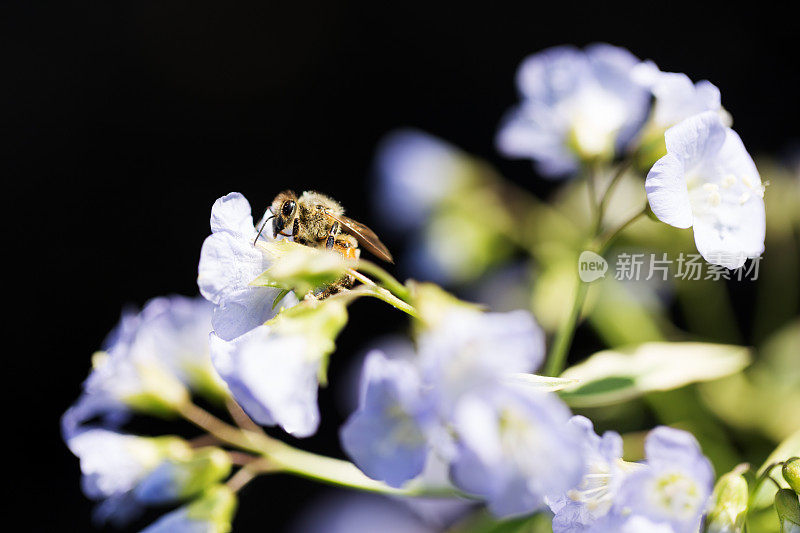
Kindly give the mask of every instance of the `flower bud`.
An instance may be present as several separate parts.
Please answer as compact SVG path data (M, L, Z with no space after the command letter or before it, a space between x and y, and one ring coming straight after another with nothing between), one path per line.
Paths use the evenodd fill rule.
M206 522L215 528L211 530L221 533L230 531L232 518L236 509L237 501L235 494L232 490L223 485L218 485L209 489L197 500L188 506L186 515L190 520Z
M743 531L748 503L748 485L742 473L747 467L740 465L739 467L721 477L715 486L709 503L710 507L706 520L704 532L709 533L738 533Z
M800 494L800 458L796 457L792 457L785 462L782 470L782 474L784 478L789 485L795 492Z
M144 530L143 533L172 533L176 531L200 531L210 533L227 533L231 531L231 523L237 504L236 496L232 490L223 485L217 485L206 490L198 499L167 514Z
M135 492L138 500L147 503L158 503L190 498L200 493L205 489L227 477L231 469L231 462L227 453L223 449L212 447L208 447L194 450L190 457L175 457L163 462L138 485Z
M793 491L789 489L781 489L776 493L775 500L775 506L781 526L781 533L800 533L800 504L798 501L798 495Z

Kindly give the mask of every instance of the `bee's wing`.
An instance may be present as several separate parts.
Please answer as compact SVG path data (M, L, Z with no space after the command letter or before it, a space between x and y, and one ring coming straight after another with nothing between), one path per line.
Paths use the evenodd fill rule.
M393 264L393 258L387 247L383 244L375 233L365 225L359 222L342 215L335 215L327 212L328 216L337 221L346 228L347 232L355 236L359 243L376 256L381 259Z

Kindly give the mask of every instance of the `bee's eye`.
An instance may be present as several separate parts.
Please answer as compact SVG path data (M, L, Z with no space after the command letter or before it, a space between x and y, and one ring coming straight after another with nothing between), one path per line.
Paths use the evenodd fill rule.
M282 212L283 216L288 217L289 217L293 214L295 207L295 203L293 200L289 200L284 203L282 207Z

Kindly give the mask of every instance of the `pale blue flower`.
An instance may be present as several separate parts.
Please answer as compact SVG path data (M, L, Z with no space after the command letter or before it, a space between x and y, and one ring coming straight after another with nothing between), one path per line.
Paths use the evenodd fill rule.
M176 437L148 438L124 434L103 429L93 428L73 433L66 441L69 448L80 460L82 476L81 483L83 491L88 498L101 501L94 513L95 519L101 523L110 520L118 524L125 523L137 515L143 507L143 502L136 499L133 492L141 482L165 461L171 458L184 458L192 455L187 443Z
M518 386L511 378L512 374L532 371L543 359L543 335L528 312L520 311L505 313L485 313L453 306L419 335L417 355L390 359L376 351L368 358L362 380L362 393L358 409L343 428L342 441L346 451L366 474L396 486L420 476L431 454L449 466L452 484L460 489L486 499L491 512L501 516L535 511L541 507L547 494L565 491L577 484L583 471L580 436L568 423L570 412L556 397Z
M208 335L212 329L213 306L203 298L190 298L182 296L158 297L149 301L141 313L141 325L138 330L130 350L158 354L158 358L165 362L175 376L192 390L216 396L226 395L224 384L212 367L209 354Z
M215 333L210 338L213 364L230 389L236 400L255 421L263 425L280 425L288 432L298 437L310 436L315 432L319 423L319 414L317 402L318 375L321 363L321 355L312 347L310 339L303 335L290 335L274 333L270 327L263 324L230 341L226 341Z
M345 450L359 468L374 479L381 480L393 486L399 486L420 474L425 466L429 448L426 433L426 426L432 423L433 411L425 391L417 367L408 359L390 359L377 350L367 356L362 377L358 409L352 414L341 430L341 441Z
M533 159L539 172L546 177L556 178L575 172L582 161L599 158L609 159L629 144L643 123L648 112L650 95L647 89L635 81L632 75L634 67L641 62L626 50L606 44L595 44L582 51L570 46L554 47L533 55L522 62L517 74L517 84L523 101L506 117L497 138L499 150L509 156Z
M255 287L248 284L270 267L271 262L266 253L254 244L258 232L254 226L249 203L240 193L230 193L214 202L211 214L211 234L203 243L198 270L198 284L201 294L216 306L212 320L214 332L222 339L231 340L262 324L275 315L274 303L281 291L271 287ZM289 306L296 302L292 295L287 295L280 304ZM263 240L272 240L271 231L265 231L259 238Z
M676 533L694 533L699 529L700 521L713 487L714 477L712 466L702 452L696 439L688 432L661 426L651 431L645 441L646 467L630 473L620 487L615 505L617 515L622 516L641 516L656 524L667 524Z
M469 168L461 151L442 140L420 131L410 129L395 131L383 139L378 148L375 165L377 184L374 198L378 214L390 221L386 229L400 233L421 227L432 209L450 195L465 178Z
M655 98L650 118L653 127L663 131L689 117L707 111L713 111L719 114L721 119L729 126L730 117L721 106L721 98L719 89L713 84L705 79L694 84L689 77L682 73L663 72L650 60L637 65L634 71L634 78L650 90Z
M176 501L193 497L211 485L219 482L230 474L232 464L228 453L221 448L213 447L192 448L191 456L170 458L162 462L154 469L135 487L134 494L136 499L144 503L151 504Z
M436 326L422 332L418 340L420 365L426 382L436 397L437 407L442 417L449 418L461 397L465 394L496 388L509 374L533 372L544 360L544 335L529 312L520 310L506 313L486 313L465 309L453 309L446 313Z
M165 515L145 529L141 533L228 533L231 529L231 521L237 505L236 497L232 490L223 485L218 485L207 490L200 498Z
M570 415L568 408L554 395L518 389L510 385L485 394L467 395L460 400L453 416L453 430L456 436L457 452L451 464L451 476L455 485L465 491L484 498L490 511L496 516L502 517L533 512L544 507L546 495L562 493L578 484L584 471L580 435L568 422Z
M83 394L64 416L62 421L65 437L76 431L83 422L95 416L103 416L107 425L114 427L125 421L131 410L162 414L171 410L188 397L188 389L214 397L224 397L227 393L224 384L211 366L208 345L208 335L211 330L212 306L203 299L171 296L150 300L141 312L126 311L117 326L104 343L104 350L93 356L93 369L83 386Z
M564 533L585 531L602 517L609 513L615 500L616 493L622 481L624 474L620 467L622 452L622 439L616 432L605 432L602 437L595 434L591 421L581 416L575 416L569 421L581 434L585 468L582 479L578 485L561 494L548 497L548 504L554 515L552 526L554 533Z
M687 119L667 130L665 135L667 154L656 162L646 177L646 192L651 209L661 221L679 228L693 227L696 247L706 261L733 269L741 267L746 259L760 256L764 249L765 227L764 189L756 167L738 135L723 124L716 112L705 112Z

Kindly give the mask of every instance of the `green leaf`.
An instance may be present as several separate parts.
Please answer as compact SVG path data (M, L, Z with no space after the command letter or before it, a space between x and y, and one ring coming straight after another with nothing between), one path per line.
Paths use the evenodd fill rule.
M781 525L781 531L786 533L795 532L800 528L800 504L798 501L798 495L790 489L782 489L776 492L775 501L775 506Z
M578 380L536 375L535 374L515 373L506 378L508 382L523 386L524 388L541 392L553 392L558 391L570 386L574 386L578 384Z
M283 299L283 298L293 291L286 289L282 289L273 301L272 307L273 311L277 306Z
M675 343L654 342L642 344L628 349L609 350L596 353L583 362L568 369L560 377L565 379L576 380L580 383L569 387L560 392L563 399L572 407L597 407L615 404L639 397L650 392L675 389L694 382L714 380L740 371L750 363L750 354L747 348L738 346L703 343Z

